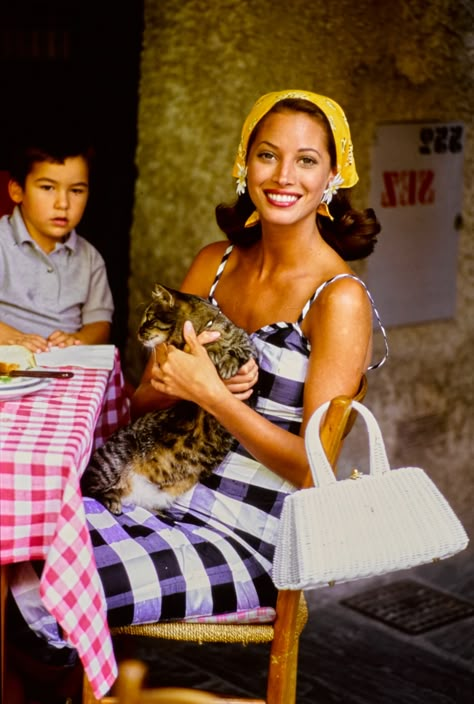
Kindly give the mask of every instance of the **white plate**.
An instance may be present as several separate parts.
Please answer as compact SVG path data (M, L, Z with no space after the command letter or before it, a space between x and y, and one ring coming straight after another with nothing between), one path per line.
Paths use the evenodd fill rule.
M0 375L0 393L5 389L11 390L18 389L37 384L40 378L36 377L11 377L7 378L4 376Z
M52 380L48 378L44 379L32 378L22 380L32 382L32 383L20 385L17 384L18 379L9 383L0 383L0 402L17 398L40 391L48 385Z

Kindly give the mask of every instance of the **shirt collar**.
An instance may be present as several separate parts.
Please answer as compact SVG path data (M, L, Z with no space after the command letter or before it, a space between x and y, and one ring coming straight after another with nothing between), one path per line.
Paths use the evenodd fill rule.
M27 242L36 247L38 246L29 233L23 219L20 208L17 204L14 209L12 214L10 217L10 223L15 241L19 245ZM64 248L72 252L75 251L77 244L77 232L73 229L69 234L67 241L63 243L58 242L53 252Z

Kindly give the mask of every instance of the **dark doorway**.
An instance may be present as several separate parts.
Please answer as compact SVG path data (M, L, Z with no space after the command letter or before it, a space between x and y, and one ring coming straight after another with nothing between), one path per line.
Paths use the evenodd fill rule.
M122 350L126 344L128 313L129 241L134 197L139 69L143 24L143 0L68 2L64 0L19 1L1 2L0 15L0 171L3 167L10 137L26 121L60 113L66 124L70 116L72 125L79 120L90 132L97 153L90 198L83 221L77 229L100 250L105 259L116 308L112 341Z

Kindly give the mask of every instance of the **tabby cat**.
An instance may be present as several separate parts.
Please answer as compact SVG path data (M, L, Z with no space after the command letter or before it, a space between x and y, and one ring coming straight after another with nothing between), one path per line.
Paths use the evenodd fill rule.
M105 444L95 451L81 479L81 487L84 495L96 498L115 514L122 513L122 503L142 506L150 510L159 511L171 505L176 497L194 485L200 477L211 472L222 460L233 444L233 438L214 417L194 403L182 400L170 408L150 412L112 434ZM152 294L152 300L145 309L138 332L138 339L145 347L152 348L165 341L181 349L186 345L182 335L184 321L191 320L197 334L205 330L219 331L221 336L205 347L221 378L226 379L234 375L243 364L256 356L256 351L247 333L233 324L218 308L200 297L184 293L156 284Z

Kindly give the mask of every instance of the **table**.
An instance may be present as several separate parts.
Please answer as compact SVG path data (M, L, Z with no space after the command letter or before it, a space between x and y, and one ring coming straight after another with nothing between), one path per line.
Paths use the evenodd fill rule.
M0 402L0 558L4 594L7 570L3 565L36 559L46 560L39 587L44 604L58 622L67 638L77 650L96 698L106 695L117 675L117 668L107 621L104 596L96 567L79 485L79 480L92 450L103 442L115 429L129 420L129 403L125 394L119 352L115 350L113 371L71 367L75 377L65 380L55 379L41 391L15 399Z

